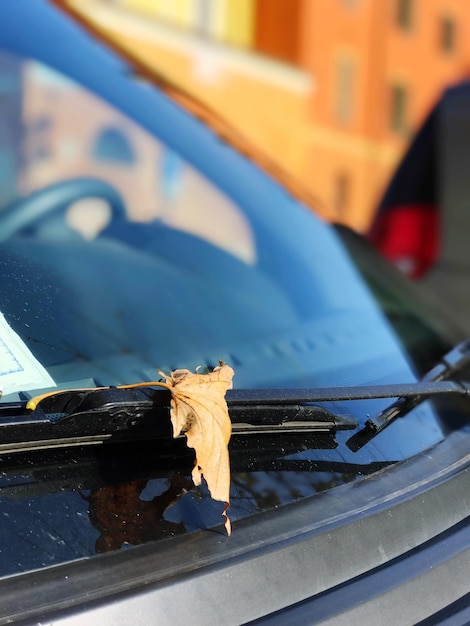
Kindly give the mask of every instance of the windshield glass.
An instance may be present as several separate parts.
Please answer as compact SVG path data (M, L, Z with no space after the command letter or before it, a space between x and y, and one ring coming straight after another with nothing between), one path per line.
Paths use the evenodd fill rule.
M219 358L237 367L237 386L315 385L381 381L408 367L383 314L332 231L288 198L266 206L274 197L249 188L250 203L237 202L227 191L216 186L184 156L103 98L46 64L7 50L0 54L2 85L2 207L0 213L0 268L3 287L1 313L58 384L90 378L99 386L153 379L156 371L215 364ZM240 186L254 184L249 178L240 176ZM379 358L381 365L373 374L371 364Z
M63 387L117 385L156 379L156 371L215 366L222 359L235 369L234 387L310 387L411 381L449 347L449 337L407 293L392 289L393 281L378 264L370 274L361 247L339 235L246 158L151 85L134 80L130 69L49 7L35 2L26 22L13 2L0 22L0 332L0 368L3 402L19 401L52 382ZM190 493L178 500L189 488L187 457L172 449L163 459L173 458L173 465L149 469L148 451L133 451L125 473L107 451L82 458L79 475L69 474L70 455L37 453L34 462L39 471L30 473L31 460L4 459L0 498L3 516L18 529L18 509L24 526L5 547L12 553L0 574L20 571L220 523L220 512L201 514L208 500ZM260 437L233 444L232 521L310 495L366 474L368 468L406 458L441 439L446 431L438 414L426 404L389 428L368 448L354 455L343 446L348 435L338 434L337 441L302 437L282 441ZM73 514L75 522L64 534L62 521L53 527L63 540L63 555L58 553L44 529L40 550L30 552L26 527L32 524L28 509L47 517ZM360 424L389 401L330 403L331 410L352 414ZM45 371L42 386L30 371L16 383L14 341ZM140 522L132 535L114 521L120 508Z

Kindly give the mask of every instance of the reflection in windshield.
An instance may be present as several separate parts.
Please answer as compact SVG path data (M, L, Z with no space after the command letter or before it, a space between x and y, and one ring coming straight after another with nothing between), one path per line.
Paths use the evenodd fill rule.
M151 91L106 69L106 80L94 85L100 96L38 61L4 52L0 57L0 71L6 86L1 106L14 117L6 149L15 172L0 215L0 278L5 286L0 311L56 381L73 387L75 381L92 379L96 385L123 384L154 379L156 369L167 371L180 367L212 366L220 358L236 368L235 386L295 386L376 382L402 371L406 379L412 375L378 304L372 297L334 233L217 138L204 136L199 126L185 161L182 145L158 140L195 122L187 119L168 131L166 104L161 118ZM199 153L212 142L219 152L198 163ZM75 77L76 56L60 66ZM133 119L121 112L138 103ZM84 83L97 76L86 72ZM211 174L211 182L200 170Z
M184 523L173 523L164 519L164 514L167 508L171 506L182 493L192 488L192 481L180 474L173 474L169 480L169 486L164 492L149 499L143 499L142 494L147 484L147 480L135 480L101 487L85 497L89 505L89 515L91 523L100 533L95 545L96 553L102 553L121 548L124 544L137 545L166 536L184 533Z
M107 181L117 189L123 197L129 220L140 222L156 220L180 230L194 234L224 249L247 263L254 263L256 259L254 240L247 222L233 203L204 179L175 152L163 145L127 117L68 78L36 61L23 60L6 53L0 53L0 110L1 114L0 180L5 182L0 191L0 205L5 206L20 196L26 196L58 181L88 176ZM81 222L76 214L68 220L77 230L95 235L106 226L106 215L94 199L81 200ZM85 204L91 207L85 214Z
M225 531L220 521L224 503L211 500L205 483L195 488L190 478L194 456L180 440L165 442L156 442L115 444L109 446L35 452L3 456L0 477L0 517L2 524L0 539L0 576L16 573L141 544L208 528L225 536ZM273 438L271 450L262 448L248 437L232 440L231 453L233 464L230 515L232 522L300 499L357 479L389 463L347 464L332 446L329 438L316 435L306 444L323 446L323 450L305 449L304 437L281 436Z

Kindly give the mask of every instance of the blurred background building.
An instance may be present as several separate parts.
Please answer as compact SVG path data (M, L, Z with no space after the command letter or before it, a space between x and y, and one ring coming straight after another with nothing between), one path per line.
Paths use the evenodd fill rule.
M470 3L466 0L68 0L71 6L108 36L119 41L126 50L216 110L273 159L302 182L317 200L317 211L329 219L344 222L361 231L368 228L380 195L415 131L445 86L467 77L470 67Z

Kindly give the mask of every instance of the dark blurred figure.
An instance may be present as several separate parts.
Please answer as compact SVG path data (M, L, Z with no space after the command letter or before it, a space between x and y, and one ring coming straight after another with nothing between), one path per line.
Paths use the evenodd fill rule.
M449 309L455 320L466 333L470 336L470 82L465 81L446 90L430 113L414 139L390 183L380 203L369 236L374 246L410 277L428 285L444 306Z

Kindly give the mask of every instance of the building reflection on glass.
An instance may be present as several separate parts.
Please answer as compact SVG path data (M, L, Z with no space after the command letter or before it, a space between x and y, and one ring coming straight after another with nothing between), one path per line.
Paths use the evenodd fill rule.
M123 197L129 220L137 222L160 221L171 227L197 235L222 248L248 263L256 262L256 254L253 236L246 221L234 203L220 192L177 154L120 112L70 79L38 62L1 54L0 62L0 207L59 181L87 176L103 180L115 187ZM80 201L80 209L71 207L68 223L87 237L93 237L104 227L109 216L103 209L103 202L92 198Z

